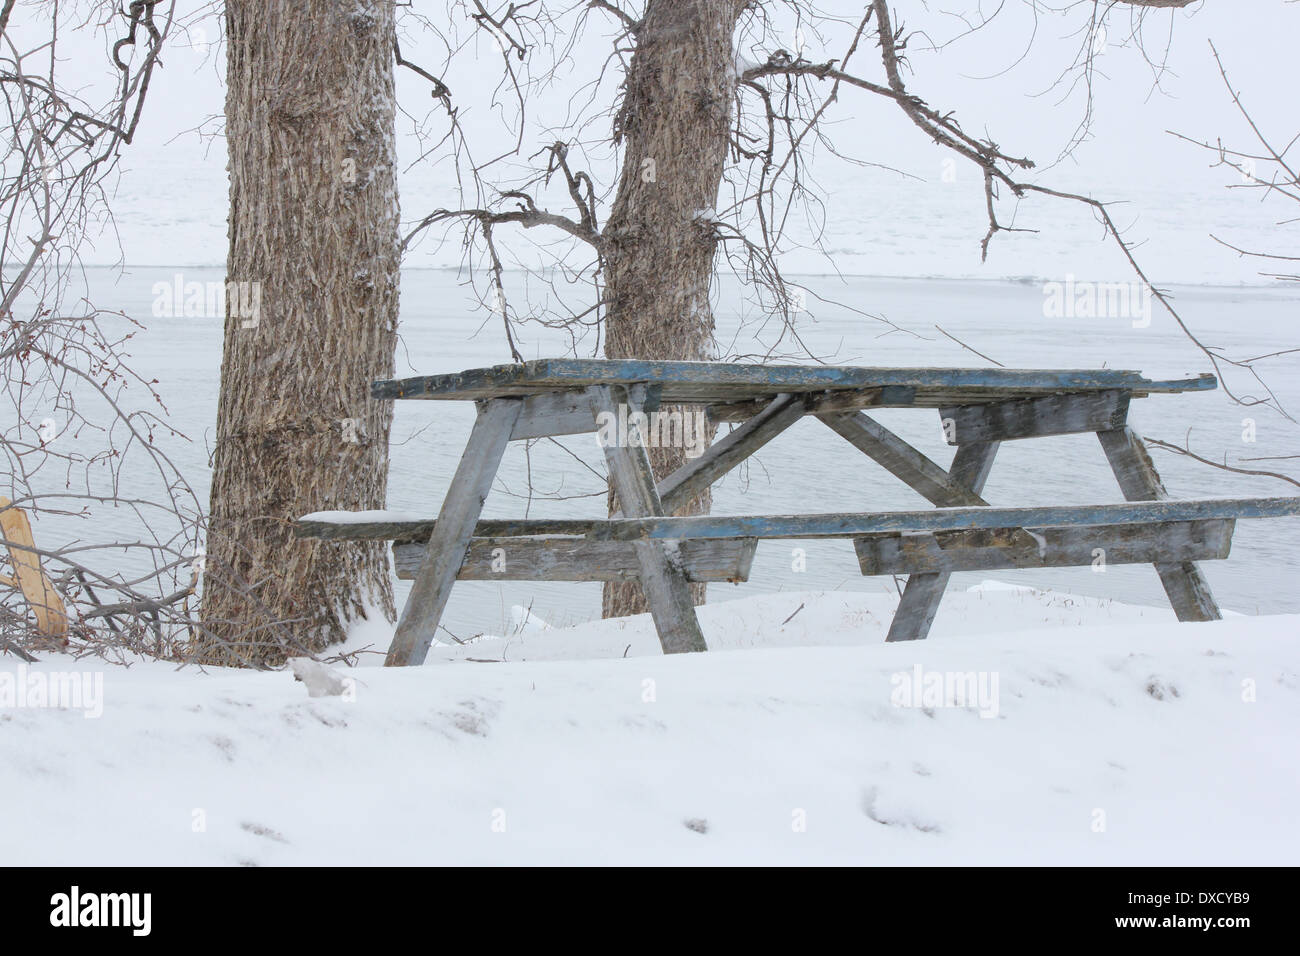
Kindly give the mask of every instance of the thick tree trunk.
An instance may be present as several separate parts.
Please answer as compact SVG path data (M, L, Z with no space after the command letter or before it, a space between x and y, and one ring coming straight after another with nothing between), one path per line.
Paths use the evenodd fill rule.
M606 357L705 361L715 357L710 292L717 243L707 222L712 218L724 169L735 84L733 37L744 0L648 0L629 69L614 133L624 141L625 157L616 198L605 231ZM606 584L602 611L607 618L646 611L639 584ZM649 455L657 477L663 477L687 460L683 448L649 448ZM707 492L677 512L683 514L707 512L712 500ZM703 603L705 585L692 585L696 603Z
M395 180L394 6L392 0L226 0L227 83L226 132L230 178L228 299L203 600L204 625L214 636L199 638L200 660L231 663L224 641L253 663L277 663L289 653L320 649L342 637L344 622L374 607L392 618L393 602L386 552L380 544L304 542L291 537L290 521L300 513L325 509L376 509L385 505L391 403L374 402L367 395L370 381L392 375L398 305L398 207Z

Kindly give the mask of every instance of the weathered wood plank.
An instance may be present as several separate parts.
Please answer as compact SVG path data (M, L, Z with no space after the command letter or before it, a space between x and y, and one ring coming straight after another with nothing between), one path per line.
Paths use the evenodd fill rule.
M512 441L596 432L599 428L590 411L590 402L585 389L569 389L558 391L538 392L523 399L522 411L511 437ZM657 387L643 389L640 395L642 412L651 413L659 409L661 390Z
M902 439L863 413L824 414L816 416L830 428L937 506L945 507L962 506L982 506L987 504L978 494L954 482L947 471Z
M1000 443L996 442L980 442L962 446L958 448L949 470L950 478L954 483L980 493L984 488Z
M545 538L476 538L471 541L466 557L457 575L458 580L584 581L637 581L640 575L640 565L633 542L594 541L572 535ZM682 542L681 550L684 571L689 582L740 582L748 579L757 544L757 539L705 539ZM396 574L400 580L415 577L426 550L424 543L396 544L393 549Z
M521 410L521 402L514 400L495 400L480 408L465 450L442 506L411 592L401 614L386 660L386 666L402 666L423 663L449 596L494 477Z
M702 651L708 650L696 616L678 540L649 541L638 538L634 543L640 569L640 583L652 615L664 654ZM636 517L663 515L663 507L645 448L640 445L609 444L604 447L611 485L623 514ZM613 388L601 385L589 389L593 419L617 410L616 395ZM624 403L632 404L632 399L623 388L617 392Z
M955 445L975 442L1000 441L1098 431L1123 427L1126 422L1130 396L1126 391L1114 389L1096 392L1053 395L1002 402L941 408L940 414L948 444Z
M436 528L436 518L405 520L387 520L358 522L350 520L339 522L323 519L315 520L301 519L293 524L294 537L333 540L391 540L397 542L425 542ZM513 537L535 535L582 535L589 532L595 522L591 519L481 519L474 528L474 537Z
M1083 510L1071 512L1071 507L1027 509L994 509L994 520L946 516L951 510L788 516L779 515L734 517L708 516L727 526L700 525L699 530L712 538L743 537L840 537L900 531L931 532L964 528L1008 526L1033 527L1108 524L1124 521L1198 520L1233 518L1246 519L1300 515L1300 498L1261 498L1257 499L1184 499L1160 503L1161 511L1143 510L1140 504L1072 506ZM646 526L630 520L574 519L484 519L475 524L474 537L515 537L535 535L587 535L600 540L633 540L645 532L647 537L669 537L668 529L657 522ZM344 540L378 540L409 541L430 536L436 526L435 519L364 524L335 524L325 521L299 522L294 526L295 536ZM909 527L909 517L930 519L924 526ZM670 529L680 536L693 536L689 526Z
M68 632L68 618L66 607L54 584L42 568L41 555L35 545L30 522L24 509L15 506L9 498L0 495L0 545L5 545L14 573L12 577L0 579L23 595L34 616L38 632L45 637L62 637Z
M1142 441L1132 428L1124 428L1097 432L1097 434L1123 494L1130 501L1168 501L1168 494ZM1159 562L1154 565L1179 621L1207 621L1221 619L1221 614L1203 574L1195 564L1189 561Z
M699 458L689 461L660 482L657 489L664 513L674 512L804 416L803 404L796 396L780 395L764 409L740 427L714 442Z
M886 637L886 643L925 639L933 623L950 577L948 573L941 572L929 574L912 574L908 578ZM999 446L998 442L982 442L959 446L948 474L950 485L976 496L976 507L988 507L979 495L986 482ZM945 502L939 502L942 507L949 507ZM1023 535L1017 532L1015 537L1019 538Z
M969 444L958 449L951 470L946 471L908 443L864 414L820 416L826 424L934 504L941 507L973 506L982 507L988 504L977 492L982 489L998 446L995 442ZM947 574L914 573L909 577L892 621L887 642L924 639L932 623L948 582ZM1023 531L1013 532L1013 538L1022 543L1030 540Z
M993 403L1060 393L1057 389L1003 389L966 386L949 387L929 386L910 387L900 386L884 386L870 389L834 389L806 392L789 392L808 396L809 401L824 406L826 410L849 410L879 408L916 408L935 409L974 404ZM674 402L703 404L711 421L744 421L758 412L776 393L769 389L737 386L690 387L681 385L668 385ZM1132 398L1146 397L1147 393L1135 388L1130 393ZM872 400L869 396L876 393L880 396ZM820 409L810 409L810 415Z
M1234 520L1223 520L1029 529L1005 528L942 532L935 534L855 537L854 545L863 575L945 573L1051 567L1152 563L1223 559L1229 556Z
M1204 375L1176 381L1152 382L1133 370L954 369L950 368L884 368L576 359L541 359L521 364L469 370L452 374L379 381L372 384L372 396L381 399L440 398L459 399L522 395L531 391L597 385L628 385L636 383L664 384L663 402L670 404L683 401L683 392L716 404L726 404L728 391L757 395L834 389L861 389L891 386L1049 392L1122 388L1138 393L1213 389L1218 384L1213 376Z
M910 406L915 399L915 389L897 386L875 388L830 390L818 392L793 393L803 400L806 415L845 411L855 411L863 408L896 405ZM766 397L732 404L707 406L708 419L715 423L746 421L758 414L772 401Z
M806 394L805 403L807 414L817 414L837 412L850 412L869 407L911 406L916 400L916 388L902 385L890 385L873 388L848 390L830 390Z
M589 410L589 401L584 391L580 389L540 393L523 399L520 415L511 434L511 441L594 432L596 427Z
M589 535L597 540L622 540L756 537L762 539L833 538L903 531L930 532L976 528L1018 527L1029 528L1163 521L1266 518L1300 515L1300 497L1192 499L1064 506L964 508L938 508L921 511L743 516L697 515L675 517L657 516L593 522Z

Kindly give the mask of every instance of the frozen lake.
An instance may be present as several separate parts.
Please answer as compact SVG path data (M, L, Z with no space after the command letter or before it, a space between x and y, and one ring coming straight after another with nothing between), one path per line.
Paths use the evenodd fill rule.
M1161 378L1210 371L1210 362L1158 311L1144 329L1129 318L1046 317L1041 282L803 277L815 307L800 326L803 340L816 355L833 364L979 366L988 364L936 330L937 325L1008 367L1131 367ZM181 272L185 281L221 282L222 269L132 267L121 276L109 269L91 269L87 278L97 303L137 315L150 327L131 341L135 368L155 378L177 426L191 441L169 443L169 451L206 503L209 447L215 424L222 328L217 317L151 318L152 286ZM749 468L732 473L714 489L716 513L770 513L923 508L923 500L816 421L804 420L767 447ZM403 278L398 375L447 372L510 361L498 322L473 311L473 296L453 271L407 269ZM1221 392L1150 397L1134 403L1130 419L1141 434L1182 443L1211 458L1299 455L1300 429L1267 409L1244 410ZM996 504L1082 503L1121 500L1113 478L1093 436L1069 436L1003 445L984 495ZM435 514L460 455L474 411L463 403L399 402L393 434L389 508ZM1284 520L1239 522L1231 559L1206 564L1207 574L1223 607L1250 614L1300 611L1300 551L1295 546L1300 525ZM1294 288L1184 286L1173 289L1185 317L1208 343L1235 357L1275 351L1293 343L1298 298ZM543 442L528 450L512 444L485 513L488 517L603 515L602 481L568 454ZM599 615L599 585L470 582L458 584L442 623L458 636L503 632L512 605L524 605L556 625L586 621ZM712 586L711 596L818 589L892 590L890 578L861 578L849 542L768 542L761 543L749 583ZM1164 604L1154 569L1140 566L999 573L999 578L1148 604ZM1157 450L1156 463L1174 496L1285 495L1296 489L1275 480L1235 476ZM951 459L934 411L883 410L877 417L943 465ZM741 326L739 290L724 280L718 296L719 342L733 354L757 353L772 336ZM38 535L107 538L131 524L129 515L96 515L94 527L47 517L38 524ZM1268 380L1288 410L1300 414L1300 360L1290 355L1269 365ZM529 326L520 347L528 358L564 355L565 341ZM604 465L592 435L563 439L566 447L601 473ZM1253 419L1257 441L1243 443L1244 419ZM806 571L793 571L795 547L805 551ZM968 587L978 576L956 575L951 587ZM530 502L526 487L527 453L535 486ZM903 332L857 313L883 315ZM410 583L397 582L399 607ZM845 306L818 303L822 295Z

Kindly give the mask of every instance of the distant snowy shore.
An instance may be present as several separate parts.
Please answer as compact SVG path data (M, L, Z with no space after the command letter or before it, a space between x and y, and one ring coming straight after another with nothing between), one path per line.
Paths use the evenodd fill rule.
M512 634L436 650L426 667L400 670L332 665L346 692L313 698L292 673L183 669L144 661L125 669L50 655L21 671L13 657L0 656L0 783L23 822L0 830L0 860L10 864L204 864L229 865L706 863L923 864L1289 864L1300 849L1300 758L1293 735L1300 718L1300 616L1235 617L1209 624L1175 624L1167 611L1044 591L989 585L949 595L944 613L962 620L961 632L906 646L880 643L893 603L886 595L789 593L710 605L700 615L714 653L663 658L644 617L553 629L517 610ZM87 720L78 710L3 704L3 676L55 683L61 674L104 671L102 717ZM384 647L390 628L374 622L356 629L350 648Z

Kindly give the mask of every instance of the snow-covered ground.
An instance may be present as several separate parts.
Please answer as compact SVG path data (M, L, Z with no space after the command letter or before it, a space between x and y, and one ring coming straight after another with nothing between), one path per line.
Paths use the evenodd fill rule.
M948 596L930 640L902 646L881 643L893 602L888 596L840 592L785 594L712 604L700 616L713 653L662 658L645 617L554 630L518 612L514 634L434 651L423 668L333 667L345 679L343 696L311 697L291 673L182 669L151 662L110 668L51 655L29 667L0 656L0 782L10 822L0 830L0 862L8 864L487 864L500 863L1173 864L1293 864L1300 849L1300 769L1295 734L1300 718L1300 616L1232 617L1212 624L1176 624L1168 611L990 584ZM6 701L18 685L51 687L54 672L102 673L102 716ZM927 696L943 678L969 680L970 698ZM351 647L386 646L387 626L358 628Z

